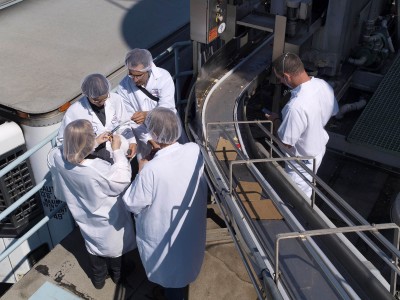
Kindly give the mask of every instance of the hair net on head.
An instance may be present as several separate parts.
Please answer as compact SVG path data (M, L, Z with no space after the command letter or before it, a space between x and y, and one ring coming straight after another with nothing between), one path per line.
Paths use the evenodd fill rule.
M142 72L146 72L151 70L152 63L153 59L151 54L148 50L144 49L135 48L127 53L125 59L125 64L129 70ZM143 65L143 67L138 68L139 65Z
M109 81L104 75L100 74L91 74L87 76L86 76L82 82L81 89L83 94L88 97L91 98L97 98L101 96L105 95L109 93L111 89L111 85Z
M178 116L171 110L167 108L161 107L157 107L148 113L145 122L145 124L154 141L160 144L171 144L176 142L181 135L182 130L180 121Z
M79 164L82 160L92 152L95 145L95 136L91 122L87 120L81 119L73 121L67 125L64 131L63 148L63 155L65 159L71 163L75 164Z

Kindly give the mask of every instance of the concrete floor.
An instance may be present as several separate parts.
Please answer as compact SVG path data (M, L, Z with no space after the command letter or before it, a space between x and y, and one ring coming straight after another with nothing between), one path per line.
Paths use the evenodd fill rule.
M137 250L130 253L125 263L128 273L126 283L118 285L114 284L111 279L107 279L104 288L97 291L93 286L88 275L89 266L83 241L79 230L74 230L62 243L55 247L53 251L35 265L26 275L1 297L1 299L14 300L31 299L29 300L43 299L43 295L38 296L38 289L47 282L54 284L54 289L58 291L56 299L82 299L93 300L126 299L145 300L154 299L163 300L162 290L159 286L148 281L144 272ZM207 218L207 242L204 261L201 272L196 281L189 286L189 299L193 300L238 299L258 299L247 273L232 241L226 229L219 226L222 221L217 219L215 214L211 214L214 218ZM219 211L214 205L209 205L209 211ZM53 299L46 293L47 299Z

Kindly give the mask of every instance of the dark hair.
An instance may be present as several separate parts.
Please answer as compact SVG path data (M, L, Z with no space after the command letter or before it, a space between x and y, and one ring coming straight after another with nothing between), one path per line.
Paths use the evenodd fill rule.
M287 52L278 57L273 63L273 67L277 75L282 76L283 78L283 73L287 73L291 75L297 75L304 71L304 66L301 60L297 55L293 53Z

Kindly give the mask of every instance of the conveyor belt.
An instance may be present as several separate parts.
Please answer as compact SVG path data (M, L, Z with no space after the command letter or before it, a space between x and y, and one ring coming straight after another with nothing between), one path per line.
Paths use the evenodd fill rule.
M311 255L308 241L291 240L286 242L282 248L281 263L282 280L279 284L282 294L294 299L317 299L322 293L325 299L339 299L348 297L340 285L330 284L330 280L337 281L332 276L329 280L313 256ZM267 43L251 56L246 58L246 62L242 64L232 72L228 72L224 77L218 80L216 86L209 92L204 104L202 115L203 119L202 123L205 128L209 123L234 121L234 113L239 95L253 84L254 78L263 71L270 62L271 50L269 43ZM251 226L256 229L247 236L246 232L246 226L240 222L236 224L247 244L251 244L251 235L257 230L258 240L262 245L263 249L272 259L276 234L293 231L286 219L274 220L257 220L248 218ZM215 154L219 137L233 140L236 136L234 126L228 125L223 128L209 126L206 130L210 148ZM239 181L257 181L246 166L236 166L234 174L235 187ZM232 212L232 219L240 219L240 213L246 215L246 211L241 205L241 201L233 199L224 203ZM229 167L227 161L216 161L219 170L227 177ZM284 216L288 219L292 218L290 212L286 212L283 208L284 204L281 202L276 205ZM259 263L253 268L258 269L267 268L269 262ZM263 193L269 197L274 194L274 190L264 190ZM261 258L266 260L266 253L260 253Z
M370 100L348 136L348 140L351 142L374 148L400 156L400 103L399 99L400 91L400 54L395 60L387 73L382 80L373 96Z
M307 238L286 240L282 245L278 256L275 248L278 235L292 234L313 230L323 234L324 230L335 227L317 207L311 207L310 202L290 180L280 166L276 163L265 163L263 174L251 161L245 146L253 138L241 130L240 106L245 95L252 95L263 77L263 71L270 65L271 51L270 41L266 40L258 48L241 57L237 65L231 62L229 66L209 66L220 61L218 52L214 63L211 59L202 69L202 75L196 83L195 95L197 106L197 123L193 123L204 140L195 139L202 146L210 179L209 185L221 208L231 232L237 239L238 248L244 248L256 276L249 275L254 279L258 277L269 283L263 286L264 292L276 295L277 289L281 297L269 296L272 299L318 299L322 296L327 299L392 299L383 279L375 268L369 269L365 266L367 261L343 235L331 235L322 241L318 238ZM269 219L255 219L235 190L244 181L259 184L262 188L262 198L272 202L283 218ZM221 152L220 139L227 141L222 148L225 158L217 157ZM273 269L278 265L275 260L279 260L279 272ZM366 220L360 220L361 224L368 226ZM233 151L238 157L228 157ZM288 159L280 154L279 160ZM349 226L354 226L353 222L346 221ZM364 236L360 235L364 240L371 242ZM234 52L224 48L224 52ZM244 260L245 265L249 263Z

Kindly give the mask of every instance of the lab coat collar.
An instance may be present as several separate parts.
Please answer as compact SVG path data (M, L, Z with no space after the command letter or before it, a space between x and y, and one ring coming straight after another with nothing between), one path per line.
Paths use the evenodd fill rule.
M168 154L169 153L179 148L180 146L179 142L175 142L175 143L157 151L154 157L161 157Z
M157 79L162 76L161 72L160 72L158 67L156 67L156 66L152 61L151 68L151 72L155 79Z

